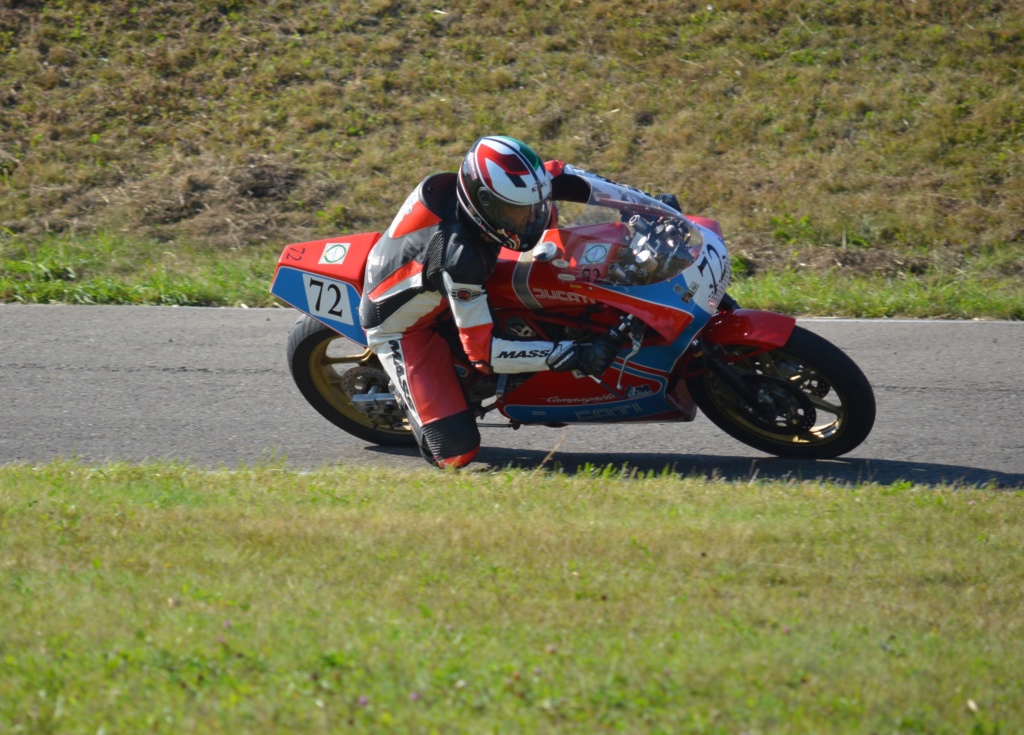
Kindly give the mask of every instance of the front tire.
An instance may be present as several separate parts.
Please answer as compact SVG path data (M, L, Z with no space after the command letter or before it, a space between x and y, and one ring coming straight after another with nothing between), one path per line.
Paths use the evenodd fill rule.
M373 444L393 446L415 446L416 442L404 416L376 421L353 404L352 395L376 392L388 392L388 377L376 356L367 349L359 347L349 340L311 317L303 313L293 325L289 334L287 349L288 365L294 381L304 398L326 419L343 430Z
M872 388L860 369L844 352L823 338L800 327L795 327L788 341L782 348L732 361L753 348L729 345L726 349L731 366L758 398L757 406L750 405L722 378L710 370L687 379L687 386L696 403L709 419L725 432L747 445L776 456L812 459L824 459L846 454L862 443L873 427L876 409Z

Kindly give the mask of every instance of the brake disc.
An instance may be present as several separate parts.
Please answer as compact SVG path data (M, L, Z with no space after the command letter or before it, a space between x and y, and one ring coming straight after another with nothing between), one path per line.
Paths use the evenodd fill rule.
M803 392L823 399L831 390L831 384L815 369L787 356L783 356L775 361L773 371L765 371L766 374L774 374L787 380Z
M799 435L811 429L816 423L816 411L808 396L795 384L776 377L761 375L752 375L745 378L758 400L758 404L754 407L744 403L742 407L747 419L760 428L775 434L788 435Z

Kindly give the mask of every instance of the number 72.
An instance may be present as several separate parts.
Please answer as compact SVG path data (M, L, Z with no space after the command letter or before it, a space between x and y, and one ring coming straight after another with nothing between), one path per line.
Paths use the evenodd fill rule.
M307 300L309 304L310 313L314 315L328 316L342 321L347 324L353 323L351 317L347 317L345 306L347 301L345 290L340 283L307 276L306 281Z

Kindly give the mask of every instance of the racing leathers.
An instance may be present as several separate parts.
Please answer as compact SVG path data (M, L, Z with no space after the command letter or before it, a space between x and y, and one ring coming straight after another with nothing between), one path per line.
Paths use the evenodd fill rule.
M456 373L451 347L439 330L452 316L461 348L474 368L485 373L515 373L568 369L569 364L600 373L610 364L619 348L609 342L585 345L542 341L510 340L495 335L484 282L495 267L500 248L460 215L456 194L456 173L440 173L427 177L411 193L389 227L369 253L359 314L370 347L378 356L391 381L392 390L403 407L425 459L439 466L463 466L472 460L480 448L480 434ZM548 162L545 166L552 175L555 198L586 202L589 190L580 190L577 177L562 172L561 162Z

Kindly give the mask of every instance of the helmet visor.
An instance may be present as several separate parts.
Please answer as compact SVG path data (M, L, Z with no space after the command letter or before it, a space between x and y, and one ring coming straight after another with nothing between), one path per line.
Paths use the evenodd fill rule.
M486 208L486 215L492 226L498 229L502 229L519 236L521 240L528 242L537 239L547 227L550 220L551 210L551 203L549 199L530 205L520 205L497 201L492 202L491 206Z

